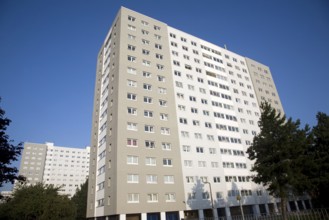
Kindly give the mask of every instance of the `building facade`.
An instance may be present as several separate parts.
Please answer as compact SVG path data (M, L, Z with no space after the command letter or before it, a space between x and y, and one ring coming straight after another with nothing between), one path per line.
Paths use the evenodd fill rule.
M27 183L32 185L41 182L48 185L61 186L59 193L67 195L71 198L75 193L77 188L87 180L89 173L89 162L90 146L84 149L55 146L53 143L45 143L45 144L25 142L20 165L19 174L25 176L27 180Z
M227 217L240 214L240 201L246 214L257 214L276 211L277 207L275 199L269 196L263 187L252 182L250 169L252 165L245 152L259 130L258 124L261 101L267 101L281 113L283 109L269 67L255 61L171 27L162 22L123 7L121 7L107 35L98 55L94 101L87 212L87 217L91 219L170 219L217 217Z

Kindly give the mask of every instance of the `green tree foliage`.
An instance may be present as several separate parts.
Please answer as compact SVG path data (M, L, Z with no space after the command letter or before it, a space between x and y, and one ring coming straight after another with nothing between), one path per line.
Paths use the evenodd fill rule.
M255 171L257 173L253 177L253 181L259 184L263 184L273 196L281 198L281 210L285 219L286 217L286 213L285 204L290 193L294 191L301 191L307 183L307 177L303 174L301 166L302 161L300 155L304 155L304 150L307 145L307 139L309 131L307 126L303 129L299 129L300 123L297 119L296 123L290 119L286 120L286 118L277 113L268 103L262 103L261 106L262 113L259 121L260 133L254 137L252 145L248 148L247 152L250 160L254 160L254 165L251 171Z
M313 136L313 144L309 145L308 152L308 164L304 166L307 174L310 178L312 185L308 193L312 196L315 206L323 208L324 207L328 208L329 206L329 151L329 117L327 114L319 112L316 116L317 120L317 125L314 127L312 132Z
M22 144L20 143L17 145L12 144L13 141L9 139L9 137L6 133L7 127L11 124L11 120L5 117L5 112L0 106L0 187L2 187L4 183L10 182L13 183L17 179L22 180L25 178L17 176L18 169L10 164L12 163L12 162L17 160L19 155L20 155L22 148ZM1 102L1 97L0 100Z
M14 192L13 197L9 202L0 205L0 219L11 219L15 220L22 219L27 219L50 220L66 219L69 220L74 219L76 215L76 211L75 206L70 200L67 196L59 195L58 192L58 188L51 186L53 185L47 186L41 183L32 186L22 185Z
M77 189L75 194L71 199L74 204L75 204L77 211L76 219L79 220L87 219L86 218L87 201L88 185L88 180L87 178L86 182L80 185L80 188Z

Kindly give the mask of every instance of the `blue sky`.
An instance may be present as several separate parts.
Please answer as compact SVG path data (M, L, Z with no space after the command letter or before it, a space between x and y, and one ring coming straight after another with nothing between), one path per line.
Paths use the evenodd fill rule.
M226 44L229 50L258 61L270 67L287 116L312 125L316 124L315 114L319 111L329 114L329 2L325 0L267 0L235 0L231 1L217 0L189 1L155 0L124 1L104 0L0 0L0 86L1 106L6 112L6 116L13 121L7 132L15 142L26 141L43 143L47 141L52 142L59 146L82 147L89 145L90 141L93 94L97 53L121 5L166 23L171 26L220 46Z

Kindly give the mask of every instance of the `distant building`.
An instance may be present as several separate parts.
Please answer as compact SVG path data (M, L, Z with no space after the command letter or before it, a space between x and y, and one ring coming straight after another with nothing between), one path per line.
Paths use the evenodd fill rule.
M44 144L36 143L30 143L26 142L24 145L24 149L22 154L21 163L19 171L19 175L25 176L27 180L27 184L35 184L42 181L45 184L52 184L55 186L61 186L60 194L65 194L70 196L70 197L74 195L77 188L88 178L89 168L89 161L90 147L86 147L85 149L74 148L54 146L54 144L48 142Z
M230 217L241 214L238 197L246 214L258 216L267 213L277 211L277 200L269 195L263 186L255 184L251 179L253 162L249 160L246 151L259 131L258 122L261 112L260 105L261 101L267 101L279 112L284 113L279 96L269 67L260 63L169 26L162 22L123 7L118 13L110 29L98 54L93 115L87 216L91 219L134 220L154 220L203 219L207 217Z
M9 200L12 196L12 191L1 191L0 194L1 196L0 203L3 203Z

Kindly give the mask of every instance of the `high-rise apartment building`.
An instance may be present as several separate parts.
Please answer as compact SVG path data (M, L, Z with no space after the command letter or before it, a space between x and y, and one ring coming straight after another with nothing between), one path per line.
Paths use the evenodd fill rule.
M283 109L269 67L196 37L171 27L164 23L126 8L122 7L118 13L98 54L93 116L87 213L87 218L114 219L146 219L155 220L228 216L240 214L239 202L236 198L239 194L246 214L256 214L269 212L277 208L275 199L269 196L263 187L252 182L250 169L253 163L247 159L246 150L259 130L260 102L266 100L281 113Z
M27 180L27 184L35 184L39 182L50 185L58 186L62 187L58 193L67 195L70 197L74 195L78 187L85 182L88 177L89 171L89 161L90 147L86 147L85 149L54 146L54 143L45 143L45 144L25 142L20 165L19 174L25 176Z

